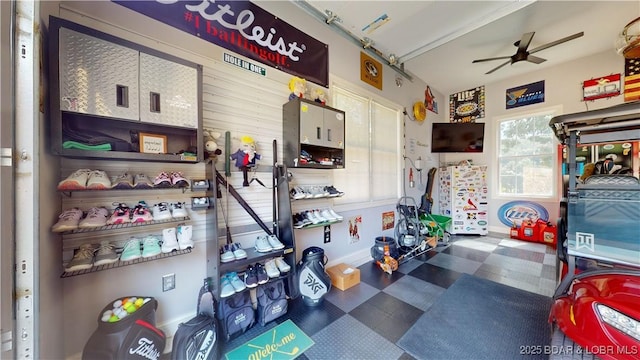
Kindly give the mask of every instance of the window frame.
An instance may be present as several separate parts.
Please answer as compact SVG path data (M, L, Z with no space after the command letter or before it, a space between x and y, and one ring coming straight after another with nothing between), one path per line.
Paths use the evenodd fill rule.
M552 117L562 115L562 106L558 105L527 111L524 110L517 113L493 117L495 141L494 159L496 166L493 172L496 180L492 185L492 191L494 199L507 200L521 200L526 199L546 201L556 201L561 192L559 188L561 182L559 178L559 154L558 150L560 144L553 135L554 145L552 149L552 176L553 182L551 195L508 194L500 194L501 181L500 152L501 138L500 131L502 122L537 116L543 116L552 112ZM552 132L551 126L547 128Z
M366 90L356 86L344 80L335 78L331 82L331 88L340 91L353 94L355 97L359 97L367 100L367 115L369 123L369 139L367 152L369 156L369 166L368 173L370 178L373 171L371 153L372 155L372 137L373 131L371 127L372 123L372 102L385 107L396 112L396 147L395 151L396 173L396 188L393 197L382 199L373 200L373 185L371 179L369 182L369 193L368 200L363 201L362 199L352 201L346 196L334 199L335 205L340 207L341 210L358 209L362 208L363 203L367 207L385 206L396 203L401 193L402 185L402 153L403 145L402 141L403 137L403 108L399 105ZM347 162L344 169L335 169L334 172L345 172L349 171L348 166L349 159L347 157ZM335 90L331 97L334 105L335 103ZM348 141L345 141L345 147L348 147ZM347 121L350 119L347 114Z

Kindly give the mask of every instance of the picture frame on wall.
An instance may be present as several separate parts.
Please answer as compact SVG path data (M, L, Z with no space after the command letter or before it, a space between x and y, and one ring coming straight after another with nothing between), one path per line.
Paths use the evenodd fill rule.
M139 132L139 152L143 153L162 154L167 154L167 136L157 134L145 133Z

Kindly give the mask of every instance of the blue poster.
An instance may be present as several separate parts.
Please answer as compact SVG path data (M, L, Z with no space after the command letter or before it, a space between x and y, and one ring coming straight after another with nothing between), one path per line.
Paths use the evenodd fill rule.
M506 90L506 109L508 109L537 103L544 102L545 91L544 90L544 80L537 82Z

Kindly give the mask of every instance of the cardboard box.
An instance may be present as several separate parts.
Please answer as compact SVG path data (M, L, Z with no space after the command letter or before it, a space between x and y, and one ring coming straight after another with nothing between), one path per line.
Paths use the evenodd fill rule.
M353 286L358 284L360 281L360 270L356 268L343 263L336 265L326 269L329 275L333 286L341 290L345 290Z

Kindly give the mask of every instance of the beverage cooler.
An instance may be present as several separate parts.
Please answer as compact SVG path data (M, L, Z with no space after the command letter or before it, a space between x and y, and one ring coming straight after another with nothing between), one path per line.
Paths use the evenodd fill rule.
M488 234L488 199L487 166L475 166L456 166L444 167L439 169L439 207L441 214L451 217L452 221L450 232L452 234L473 234L484 235Z

